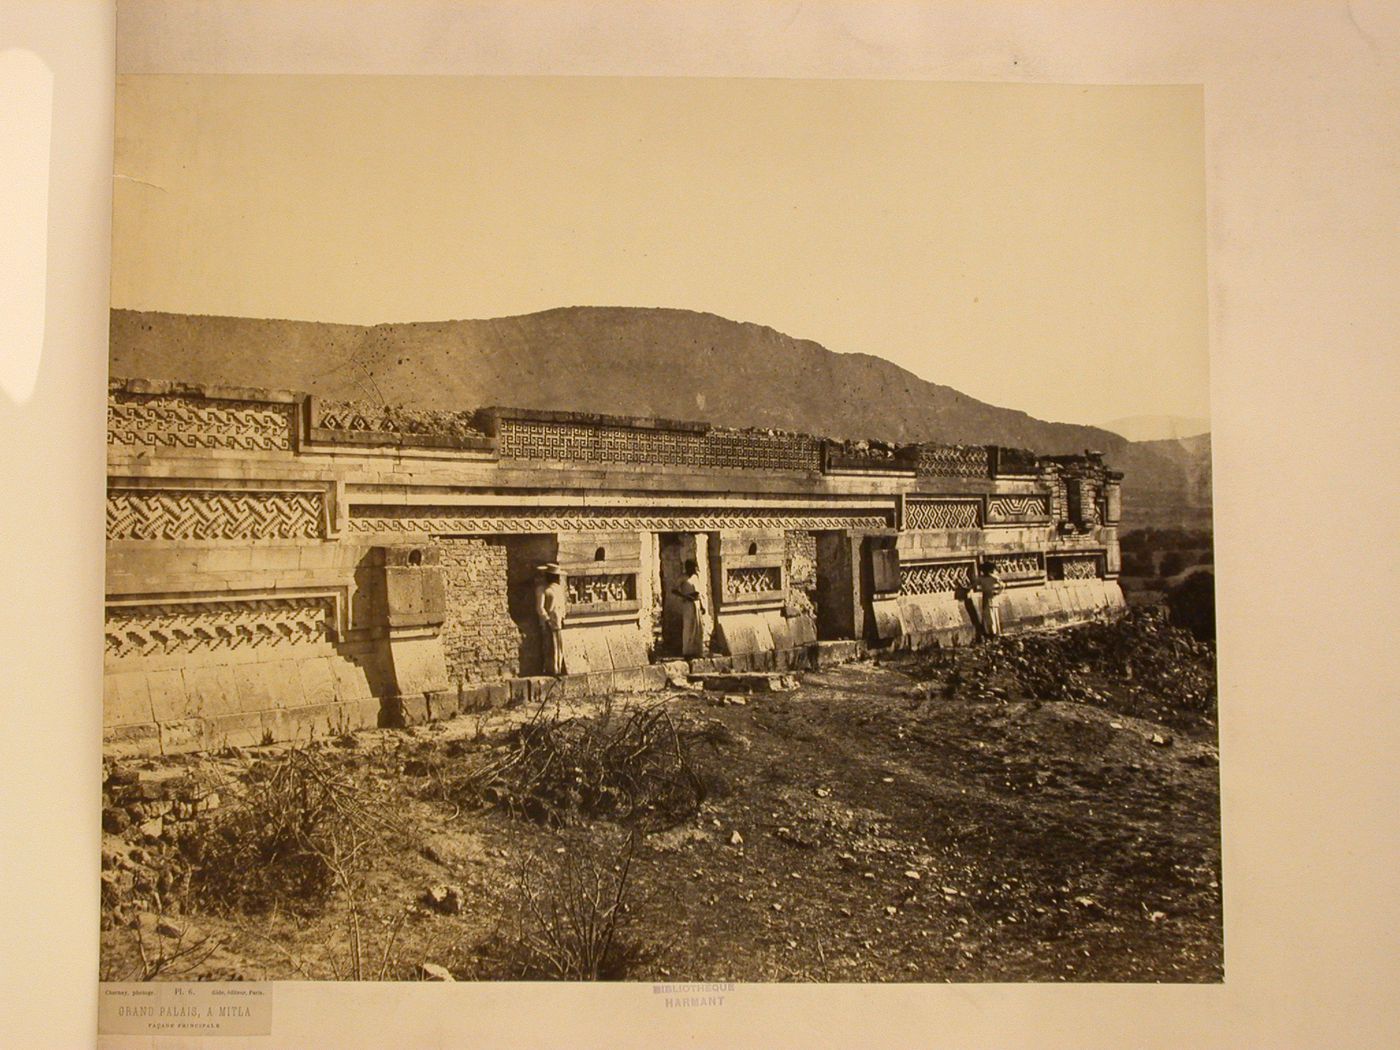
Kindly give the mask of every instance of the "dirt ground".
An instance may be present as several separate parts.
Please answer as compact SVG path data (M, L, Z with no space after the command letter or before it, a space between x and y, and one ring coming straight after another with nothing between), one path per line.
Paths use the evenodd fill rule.
M612 718L635 704L664 703L680 723L709 728L691 756L710 790L698 810L677 825L638 836L629 854L627 830L607 819L550 827L492 808L463 807L432 790L443 770L501 744L532 712L496 711L405 731L372 731L315 746L324 762L347 771L394 820L395 830L367 856L360 875L313 910L279 906L259 915L201 909L168 888L158 913L140 893L174 850L131 829L105 836L104 868L135 873L135 897L112 896L104 908L103 975L105 979L416 979L428 963L458 980L507 976L498 958L520 920L522 871L559 872L575 857L628 876L616 937L634 950L620 976L642 981L1219 981L1222 971L1218 756L1212 708L1182 714L1144 695L1144 686L1079 665L1073 673L1079 701L1027 695L1014 648L1001 656L973 649L868 661L803 675L796 691L729 696L676 689L664 696L616 698ZM269 749L151 764L234 777ZM433 886L452 887L447 906L424 901ZM560 716L597 714L597 703L560 711Z

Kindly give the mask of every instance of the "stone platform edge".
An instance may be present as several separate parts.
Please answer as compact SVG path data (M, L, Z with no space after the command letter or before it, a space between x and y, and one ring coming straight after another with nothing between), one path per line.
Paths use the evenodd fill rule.
M790 649L667 661L635 668L559 676L518 677L411 696L282 707L212 717L129 724L104 728L103 753L107 759L141 758L280 743L305 743L370 728L401 728L449 719L458 715L545 702L596 699L615 694L660 692L674 685L673 680L712 674L819 670L867 658L874 650L861 640L833 640L810 643ZM964 630L948 630L905 637L896 648L911 649L965 645L972 640Z

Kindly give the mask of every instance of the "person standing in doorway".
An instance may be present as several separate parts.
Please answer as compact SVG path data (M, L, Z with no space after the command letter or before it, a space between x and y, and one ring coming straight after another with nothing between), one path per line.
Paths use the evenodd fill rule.
M980 620L983 637L989 639L999 636L1001 632L1000 612L998 597L1006 587L995 572L990 561L983 561L980 573L973 586L973 590L981 595L980 610Z
M672 592L682 600L681 655L686 658L697 658L703 655L704 648L703 625L704 600L700 588L700 579L697 562L692 558L684 562L685 577Z
M536 611L540 622L545 675L557 676L564 674L564 660L562 646L562 626L566 612L567 597L558 564L548 563L538 567L538 580L535 593Z

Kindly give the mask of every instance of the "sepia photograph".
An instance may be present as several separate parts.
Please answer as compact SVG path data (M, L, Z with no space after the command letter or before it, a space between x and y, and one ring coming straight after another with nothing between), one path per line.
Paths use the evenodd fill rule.
M1223 973L1204 239L1203 106L1200 88L672 79L132 76L118 80L108 438L101 968L105 980L675 981L680 996L734 982L1219 982Z
M418 1047L1312 1047L1394 1045L1400 900L1394 893L1398 654L1392 638L1395 319L1400 12L1374 0L1022 2L501 0L21 0L1 6L0 471L4 492L3 971L0 1030L23 1046Z

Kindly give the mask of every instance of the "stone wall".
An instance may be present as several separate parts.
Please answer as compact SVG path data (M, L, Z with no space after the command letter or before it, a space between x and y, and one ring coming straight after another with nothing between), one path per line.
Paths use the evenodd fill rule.
M533 605L537 564L559 561L570 601L564 628L565 696L664 683L667 639L674 643L676 608L665 592L685 556L700 562L708 650L734 667L805 666L818 637L898 647L962 643L976 636L966 585L980 564L996 564L1010 587L1002 617L1008 631L1073 622L1121 608L1117 530L1121 479L1096 456L1038 457L1028 451L979 446L887 446L687 423L504 409L410 414L317 402L292 392L116 381L109 397L104 741L110 754L174 752L306 737L448 714L467 702L542 699L556 683L542 677L541 636Z
M442 629L448 680L457 685L519 676L522 630L511 617L508 592L508 553L503 540L472 537L440 537L435 540L445 580L448 617Z

